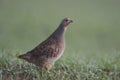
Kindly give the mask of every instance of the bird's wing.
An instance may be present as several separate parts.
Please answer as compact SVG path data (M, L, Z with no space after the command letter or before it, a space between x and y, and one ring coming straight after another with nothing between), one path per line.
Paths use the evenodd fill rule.
M31 51L29 52L32 53L33 56L37 56L39 57L42 56L40 57L44 56L48 58L49 57L56 57L59 52L59 50L60 48L58 43L57 40L53 39L54 38L50 38L46 40L40 44L35 48Z

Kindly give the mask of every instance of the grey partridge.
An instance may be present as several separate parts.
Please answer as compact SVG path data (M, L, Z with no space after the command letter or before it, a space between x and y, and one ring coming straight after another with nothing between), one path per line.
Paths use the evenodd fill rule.
M62 56L65 49L65 33L68 25L72 22L74 22L69 18L64 18L56 30L44 41L37 46L32 50L27 52L26 54L19 55L18 57L27 61L36 65L37 66L41 67L42 68L51 69L51 68L58 59Z

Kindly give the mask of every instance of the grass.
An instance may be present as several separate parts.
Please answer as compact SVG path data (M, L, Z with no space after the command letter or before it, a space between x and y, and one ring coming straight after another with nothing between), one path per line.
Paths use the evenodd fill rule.
M92 59L86 58L80 58L81 62L76 59L72 58L64 58L58 61L53 68L49 71L42 69L41 69L37 67L32 64L27 63L26 61L18 60L17 57L19 53L15 52L17 53L13 55L7 55L7 57L6 59L6 55L3 55L0 61L0 68L1 80L119 80L120 78L120 56L115 57L113 55L111 59L104 58L96 57L92 57ZM6 54L8 52L5 52L2 54ZM99 58L97 59L94 58ZM101 60L97 60L99 59L100 59Z
M37 80L56 80L54 79L59 80L81 80L79 79L86 80L112 80L110 79L115 80L119 80L120 78L120 74L118 70L116 71L117 70L113 67L110 69L107 68L103 69L94 64L95 65L91 64L83 65L84 64L79 65L81 64L69 63L71 64L58 64L60 65L56 67L49 71L39 69L34 66L26 65L28 66L24 65L25 66L19 65L19 67L15 68L15 66L11 66L11 69L6 68L8 69L6 70L7 69L3 69L2 74L2 79L4 80L11 79L15 80L19 80L19 78L21 78L20 80L31 80L29 79L34 80L34 79ZM59 67L60 66L62 67Z
M50 71L42 70L39 68L29 64L25 65L24 63L24 65L19 62L15 63L16 64L8 64L2 68L1 74L2 74L1 78L4 80L25 80L23 79L28 80L119 80L120 78L120 69L116 66L119 66L119 64L113 63L112 64L108 61L104 61L102 65L89 62L82 64L75 63L69 62L59 61L61 62L57 63L55 67L51 70ZM19 63L19 66L18 64Z
M120 5L120 1L116 0L112 1L112 0L75 0L74 1L70 0L58 1L52 0L51 2L43 0L39 0L34 1L30 0L22 0L18 1L14 0L0 0L0 80L119 80L120 78L120 35L119 37L120 31L120 15L119 17L120 11L119 9ZM26 62L17 58L18 55L26 52L32 49L52 33L56 28L59 24L60 20L65 17L69 17L73 19L74 23L70 25L66 33L66 49L64 54L60 60L56 62L53 68L49 71L40 69L32 64Z

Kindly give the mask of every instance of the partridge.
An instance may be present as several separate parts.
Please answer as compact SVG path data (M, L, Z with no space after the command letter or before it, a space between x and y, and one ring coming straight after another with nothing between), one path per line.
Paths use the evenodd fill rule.
M21 59L23 59L29 62L34 64L39 67L49 69L51 69L55 62L63 55L65 48L65 33L67 28L69 24L73 22L70 18L64 18L61 22L57 29L44 41L37 46L33 49L30 51L27 52L27 53L17 56Z

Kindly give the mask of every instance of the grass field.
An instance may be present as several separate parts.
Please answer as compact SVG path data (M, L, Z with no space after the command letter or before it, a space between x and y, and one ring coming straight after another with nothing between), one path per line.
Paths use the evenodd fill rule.
M0 0L0 80L120 80L120 0L58 0L54 0L50 1L46 0ZM64 17L70 17L74 22L69 27L66 33L66 49L64 54L60 60L56 62L55 66L50 71L42 70L35 66L17 58L17 56L26 52L32 49L41 42L45 39L56 29L60 22Z

